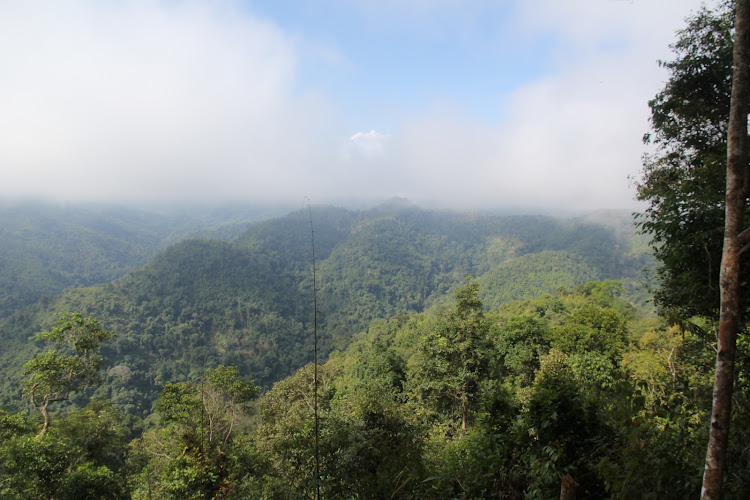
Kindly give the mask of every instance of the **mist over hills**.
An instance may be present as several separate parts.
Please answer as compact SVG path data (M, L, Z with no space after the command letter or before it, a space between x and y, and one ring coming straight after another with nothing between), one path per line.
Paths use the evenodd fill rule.
M52 203L42 202L0 202L0 318L41 299L57 295L66 288L92 285L111 281L144 264L159 251L183 239L201 237L216 239L233 239L246 230L249 223L288 211L272 207L239 206L209 207L172 205L143 207L97 204Z
M633 302L642 301L645 291L637 286L649 258L626 216L620 213L577 219L558 219L547 216L505 216L423 210L403 200L393 200L366 211L318 205L276 218L252 222L259 212L238 209L191 215L75 207L57 211L54 207L2 209L2 265L0 269L3 296L0 332L1 404L17 400L20 368L36 349L28 338L53 324L55 312L73 311L91 315L116 332L116 340L104 350L108 374L104 385L98 389L127 411L145 416L164 382L190 380L204 368L222 364L239 366L241 373L266 387L311 361L312 257L310 218L313 222L317 267L320 346L324 358L332 349L342 349L374 320L435 308L450 300L450 291L470 273L480 279L484 304L490 309L508 301L529 298L593 280L622 280Z

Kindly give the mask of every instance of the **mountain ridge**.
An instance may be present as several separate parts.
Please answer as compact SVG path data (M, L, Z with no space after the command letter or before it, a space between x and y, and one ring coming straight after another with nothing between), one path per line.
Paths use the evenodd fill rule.
M204 366L237 365L243 375L266 387L311 361L312 284L312 257L310 217L312 213L318 271L319 323L321 360L335 349L342 349L373 321L404 313L419 313L446 303L451 292L470 273L483 282L482 297L489 309L507 301L529 298L593 280L619 279L635 284L646 258L624 254L626 245L610 230L597 225L546 216L502 216L427 210L399 204L356 211L328 206L316 206L252 224L234 240L186 239L170 246L142 266L109 283L77 287L14 314L0 322L3 374L0 383L0 405L17 398L19 368L34 348L27 340L33 333L51 326L55 312L71 311L91 314L118 334L114 342L104 350L108 372L124 365L130 375L127 388L117 376L109 374L100 390L128 411L145 416L164 382L190 380Z

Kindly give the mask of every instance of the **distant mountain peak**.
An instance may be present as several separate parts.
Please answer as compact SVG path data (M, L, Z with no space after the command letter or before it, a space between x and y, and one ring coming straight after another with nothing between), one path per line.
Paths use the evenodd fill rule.
M406 198L400 197L392 197L374 208L373 210L380 211L396 211L416 209L419 208L417 205Z

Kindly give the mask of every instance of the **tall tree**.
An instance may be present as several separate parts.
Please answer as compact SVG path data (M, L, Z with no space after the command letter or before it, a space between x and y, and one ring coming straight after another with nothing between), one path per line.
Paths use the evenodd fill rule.
M45 434L49 425L48 407L50 403L68 400L72 392L77 392L97 381L99 368L103 361L99 351L101 343L112 338L114 334L103 329L102 325L96 320L78 313L61 315L51 331L38 333L36 338L50 343L51 347L24 365L24 392L34 407L39 410L43 418L43 426L39 435Z
M244 442L238 438L237 425L241 419L247 417L249 403L257 394L257 388L253 383L242 379L236 367L220 365L206 371L198 383L183 382L167 384L154 407L159 422L133 443L135 462L139 462L137 477L133 482L136 496L141 497L155 495L160 498L229 498L236 494L240 477L248 472L242 458Z
M455 291L455 307L446 313L434 330L423 337L418 347L418 354L411 365L412 383L419 398L442 411L459 416L461 429L466 429L479 394L479 386L481 379L487 374L489 345L487 337L489 324L485 316L483 304L478 296L479 290L479 283L468 276L464 285Z
M702 499L719 499L728 443L732 392L734 381L734 364L736 349L736 341L740 318L740 256L750 242L750 229L743 231L743 218L747 197L747 184L749 180L746 148L748 131L748 99L750 92L750 0L736 0L733 78L727 140L726 202L725 209L724 241L720 274L720 316L712 415L702 492Z
M642 232L650 235L658 263L658 288L655 292L655 300L662 310L682 319L697 315L717 319L719 299L719 265L722 249L724 206L727 123L729 112L732 72L732 11L730 2L723 1L716 9L703 8L687 20L687 26L678 32L676 42L671 46L675 59L659 62L670 74L664 87L649 103L651 110L651 132L644 136L644 141L654 148L645 158L642 176L637 185L638 198L648 203L644 216L638 220Z

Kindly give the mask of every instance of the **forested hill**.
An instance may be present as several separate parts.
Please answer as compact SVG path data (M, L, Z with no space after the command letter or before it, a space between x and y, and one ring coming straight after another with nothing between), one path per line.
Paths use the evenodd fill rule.
M107 378L100 390L126 411L145 416L164 383L194 379L204 368L221 364L238 366L242 375L266 386L290 374L311 360L312 280L310 214L305 210L255 224L233 241L201 239L186 240L169 247L143 267L111 283L74 289L11 315L0 324L0 370L2 378L2 405L19 400L18 383L22 364L34 354L28 337L52 324L55 312L68 311L91 314L117 335L105 351ZM373 319L388 318L400 313L419 312L451 298L450 292L470 273L480 278L485 306L489 307L594 280L619 279L632 291L648 256L634 244L629 223L619 230L580 221L537 216L493 216L424 210L393 203L362 212L330 207L311 208L316 250L321 346L323 358L333 349L347 346L353 335L365 330Z
M252 222L277 212L273 209L244 206L229 206L213 208L187 207L139 208L97 204L59 204L30 202L20 203L0 202L0 319L45 297L55 296L68 287L79 287L109 282L146 263L161 249L188 237L235 238Z

